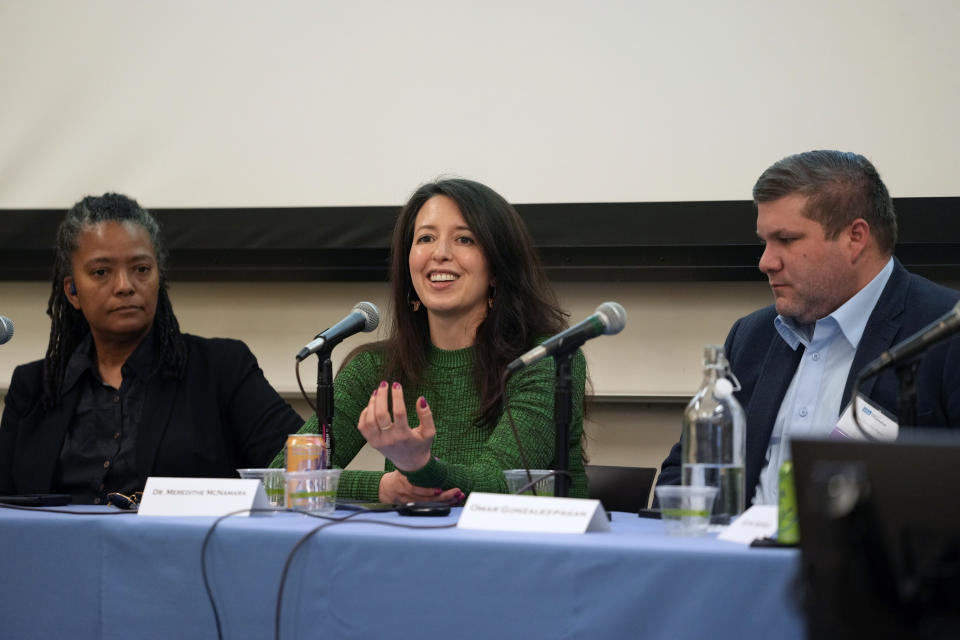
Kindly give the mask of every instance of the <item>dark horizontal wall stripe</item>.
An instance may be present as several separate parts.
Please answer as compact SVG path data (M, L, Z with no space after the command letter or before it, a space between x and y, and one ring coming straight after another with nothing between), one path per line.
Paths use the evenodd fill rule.
M755 236L755 209L750 201L526 204L516 206L529 226L551 279L570 281L709 281L762 279L756 267L762 249ZM161 222L171 254L171 279L187 281L377 281L386 279L390 235L399 207L309 207L301 208L153 209ZM960 280L960 197L895 199L901 225L897 255L910 269L937 280ZM50 277L53 237L63 210L0 210L0 280L45 280Z

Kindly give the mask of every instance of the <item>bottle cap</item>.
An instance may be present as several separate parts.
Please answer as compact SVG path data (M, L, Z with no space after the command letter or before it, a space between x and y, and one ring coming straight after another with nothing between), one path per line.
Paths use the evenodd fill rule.
M731 396L733 389L733 385L729 379L721 378L714 383L714 397L718 400L723 400Z

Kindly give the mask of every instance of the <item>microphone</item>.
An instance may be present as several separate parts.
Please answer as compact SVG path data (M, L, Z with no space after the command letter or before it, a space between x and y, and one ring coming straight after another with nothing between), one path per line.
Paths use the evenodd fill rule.
M14 324L12 320L4 316L0 315L0 345L4 344L10 340L14 334Z
M588 340L600 335L610 335L618 333L625 327L626 319L626 311L618 302L603 302L596 310L595 313L576 325L569 328L540 344L510 363L507 367L507 371L512 374L518 370L535 363L548 356L569 351L578 347Z
M868 378L893 365L916 356L934 344L946 338L960 330L960 301L954 308L926 327L920 330L912 336L895 345L883 353L864 368L859 375L860 379Z
M331 349L342 340L359 332L370 332L376 329L379 323L380 315L379 309L371 302L362 301L356 304L350 314L336 324L320 333L309 343L296 354L296 361L301 361L312 354L325 349Z

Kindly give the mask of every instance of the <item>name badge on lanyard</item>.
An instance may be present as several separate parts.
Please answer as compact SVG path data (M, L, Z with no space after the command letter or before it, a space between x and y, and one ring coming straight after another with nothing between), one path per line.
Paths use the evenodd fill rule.
M841 415L834 429L830 434L831 438L858 440L867 440L867 433L871 439L885 441L892 441L897 438L899 427L895 418L885 410L870 403L862 394L858 394L856 405L860 428L855 423L853 415L853 403L849 403Z

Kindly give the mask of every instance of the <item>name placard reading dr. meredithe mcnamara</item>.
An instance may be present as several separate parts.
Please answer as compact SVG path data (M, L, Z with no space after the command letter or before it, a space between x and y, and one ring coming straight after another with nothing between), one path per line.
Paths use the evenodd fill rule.
M270 505L261 482L256 479L190 478L149 477L144 488L143 497L138 511L139 515L195 516L193 515L218 516L244 509L269 509Z
M587 531L610 531L610 526L605 512L599 500L485 493L475 492L468 497L457 525L460 528L486 530L564 533L583 533Z

